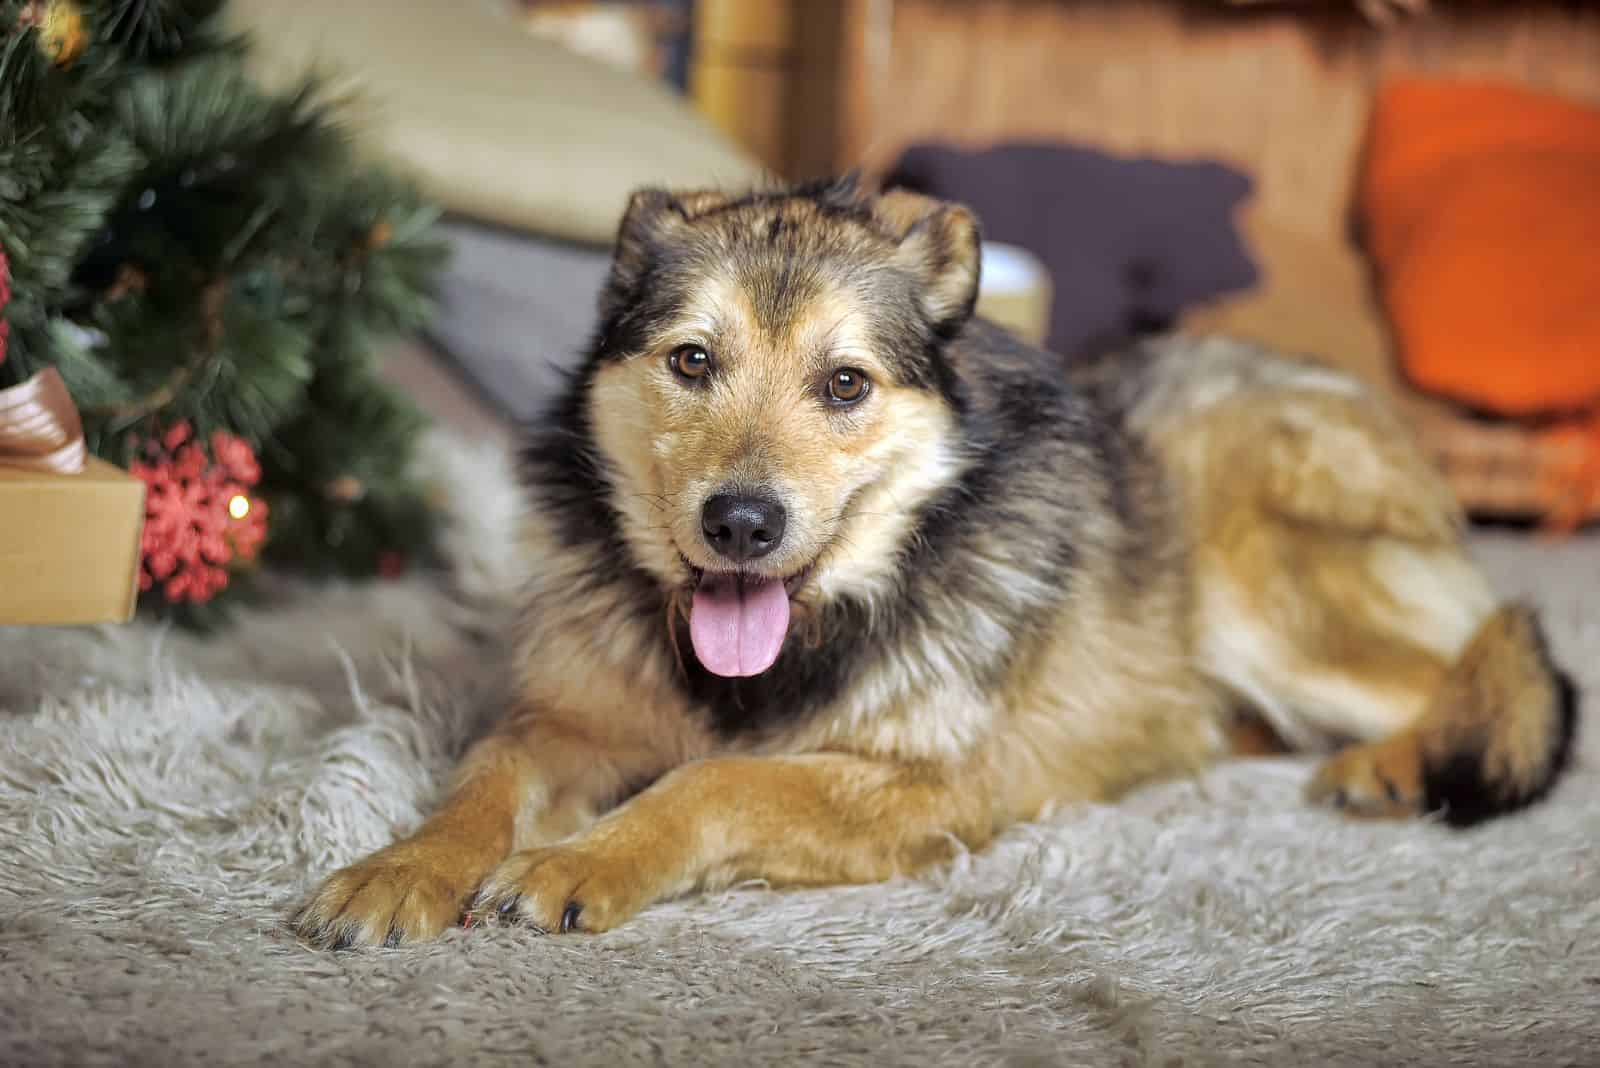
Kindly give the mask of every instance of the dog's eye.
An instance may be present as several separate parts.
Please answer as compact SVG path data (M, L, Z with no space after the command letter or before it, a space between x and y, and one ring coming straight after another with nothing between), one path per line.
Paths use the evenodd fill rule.
M851 368L842 368L834 372L828 382L827 391L829 399L839 404L852 404L858 402L868 393L869 381L862 371Z
M680 377L689 380L697 380L703 378L710 371L711 361L709 353L702 347L695 345L683 345L673 351L669 358L669 366Z

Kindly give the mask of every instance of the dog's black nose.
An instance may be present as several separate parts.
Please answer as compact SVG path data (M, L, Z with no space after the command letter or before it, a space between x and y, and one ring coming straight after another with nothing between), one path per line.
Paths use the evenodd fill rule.
M778 501L765 498L730 494L716 494L705 502L702 512L702 528L709 543L722 556L739 561L754 559L768 554L780 544L785 530L786 511Z

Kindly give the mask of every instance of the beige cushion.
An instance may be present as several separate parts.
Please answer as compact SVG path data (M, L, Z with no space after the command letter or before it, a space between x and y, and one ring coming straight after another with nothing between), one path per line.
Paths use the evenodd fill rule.
M288 85L313 69L333 75L335 86L357 91L349 112L367 144L411 174L428 195L463 215L572 240L605 244L612 240L630 190L648 184L682 187L753 184L763 176L757 165L666 87L604 66L528 34L506 6L486 0L252 0L228 5L230 24L254 36L253 69L267 84Z

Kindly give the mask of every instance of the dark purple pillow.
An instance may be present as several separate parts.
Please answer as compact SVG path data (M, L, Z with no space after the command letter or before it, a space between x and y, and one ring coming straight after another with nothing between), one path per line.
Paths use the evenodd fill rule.
M1036 254L1050 268L1054 289L1048 347L1070 356L1170 328L1188 307L1253 285L1259 275L1234 224L1235 209L1252 191L1248 175L1213 161L1176 162L1147 158L1121 158L1080 147L1054 143L1011 143L973 151L938 145L913 145L892 169L886 184L966 203L979 214L986 239L1016 244Z

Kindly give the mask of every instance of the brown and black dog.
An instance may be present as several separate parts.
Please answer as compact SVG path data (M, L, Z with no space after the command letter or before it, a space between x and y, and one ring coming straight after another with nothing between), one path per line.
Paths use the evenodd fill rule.
M1559 773L1573 735L1575 694L1550 661L1529 611L1500 603L1461 545L1457 506L1399 423L1350 377L1220 340L1163 340L1072 370L972 315L980 274L977 224L964 208L907 194L868 195L843 181L746 194L638 192L626 213L591 352L524 458L531 509L523 539L531 564L514 708L466 757L445 804L412 835L328 879L294 920L319 945L392 944L434 937L468 913L560 931L606 931L659 898L748 878L795 885L881 880L949 857L1058 802L1110 798L1144 781L1195 772L1223 755L1246 712L1297 748L1338 747L1311 780L1310 796L1364 816L1427 815L1468 823L1537 798Z

